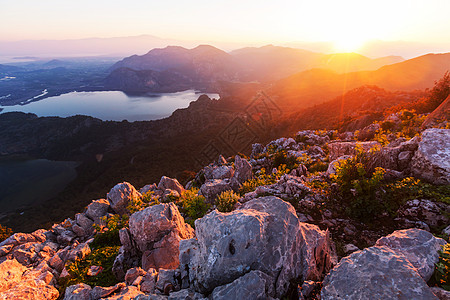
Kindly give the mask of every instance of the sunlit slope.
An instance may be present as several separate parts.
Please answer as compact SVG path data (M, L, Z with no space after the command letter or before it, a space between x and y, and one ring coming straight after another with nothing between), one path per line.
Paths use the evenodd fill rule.
M375 71L364 71L339 74L331 70L319 69L314 69L302 72L278 81L273 84L267 91L276 102L282 109L289 110L296 108L303 108L322 103L333 98L344 94L350 90L363 85L375 85L388 90L395 91L400 90L405 91L409 91L428 88L432 87L435 81L442 77L446 71L450 70L450 53L444 54L430 54L419 57L395 64L384 66Z
M263 81L274 80L285 77L298 72L315 68L322 68L331 70L340 73L345 73L354 71L371 70L376 70L382 66L403 61L403 58L396 56L391 56L373 59L367 57L356 53L346 53L326 54L318 53L300 49L268 45L259 48L251 47L239 49L231 52L235 62L240 66L240 73L238 77L242 80L256 80Z
M383 66L401 62L405 60L401 57L397 56L389 56L372 59L362 55L355 53L337 53L333 54L329 54L322 57L315 67L328 69L334 71L338 73L344 73L360 71L369 71L376 70Z

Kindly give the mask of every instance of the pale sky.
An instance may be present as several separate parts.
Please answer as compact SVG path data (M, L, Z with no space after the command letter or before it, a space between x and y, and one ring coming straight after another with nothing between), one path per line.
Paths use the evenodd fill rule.
M307 42L328 41L335 43L337 49L348 50L356 49L369 40L400 41L411 41L427 43L450 43L450 0L380 0L374 1L352 0L305 1L301 0L280 0L276 1L254 0L191 0L187 1L171 0L0 0L0 41L13 41L27 39L71 39L76 38L130 36L148 34L169 39L196 40L247 43L276 44L303 41Z

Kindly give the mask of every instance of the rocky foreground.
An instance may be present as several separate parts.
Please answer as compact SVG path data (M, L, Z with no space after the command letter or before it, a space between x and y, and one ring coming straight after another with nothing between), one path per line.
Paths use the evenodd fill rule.
M450 299L450 292L429 285L439 258L439 250L448 242L431 234L441 229L444 237L450 234L449 218L450 204L423 198L408 200L395 211L395 217L383 216L392 222L373 226L323 206L324 196L314 190L313 182L326 182L337 172L342 161L355 155L359 146L367 150L378 145L381 149L371 157L371 164L385 169L384 178L397 180L411 176L433 184L448 185L450 181L450 130L433 128L410 140L399 138L382 148L376 141L358 143L347 136L332 140L330 133L298 132L296 138L282 138L265 145L254 144L251 158L236 157L227 159L222 157L199 172L196 178L184 187L175 179L162 177L158 184L147 185L138 191L129 183L121 183L112 188L105 199L94 200L83 212L47 230L41 229L29 234L17 233L0 243L0 299L160 299L435 299ZM98 249L99 237L118 229L119 248L111 267L97 263L90 266L86 278L92 281L103 272L112 272L117 283L111 286L89 285L83 282L68 286L64 292L61 287L73 278L73 266L87 258ZM188 190L193 191L210 206L207 214L195 220L178 201ZM227 191L241 192L230 213L215 209L217 196ZM297 162L288 172L284 166L268 171L279 157ZM324 164L327 170L310 174L312 162ZM258 177L262 181L252 189L244 190ZM263 182L261 172L268 172L272 181ZM121 223L117 216L122 216L124 226L113 227L111 222ZM101 247L113 246L108 239Z

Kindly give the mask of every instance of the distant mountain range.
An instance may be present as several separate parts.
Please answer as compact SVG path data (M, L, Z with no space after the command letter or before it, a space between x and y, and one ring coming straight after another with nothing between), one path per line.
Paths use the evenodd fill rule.
M147 34L135 36L127 36L104 38L97 37L76 39L54 40L32 40L10 41L0 41L1 56L19 57L17 56L40 57L98 56L100 55L107 56L125 56L135 54L142 54L153 48L161 48L170 45L177 45L190 48L200 44L210 44L227 51L233 50L248 46L248 44L235 42L188 40L180 40L163 38ZM438 43L426 43L407 41L387 41L375 40L367 43L357 52L361 54L370 57L381 57L393 55L397 55L408 58L415 57L426 53L449 52L449 46L448 41L442 41ZM314 52L331 54L335 51L333 42L300 42L302 41L290 42L286 41L286 43L279 43L279 45L298 49L303 49Z
M283 78L304 70L315 68L324 68L340 73L365 70L375 70L385 65L404 61L401 57L392 56L375 59L371 59L355 53L335 54L322 54L304 50L270 45L258 48L245 48L233 51L229 53L209 45L202 45L192 49L172 46L161 49L153 49L143 56L134 55L117 62L112 68L112 72L106 81L106 87L130 92L161 91L176 91L188 88L204 89L213 88L218 81L228 81L247 82L256 81L265 83ZM172 87L162 84L168 82L167 77L177 78Z

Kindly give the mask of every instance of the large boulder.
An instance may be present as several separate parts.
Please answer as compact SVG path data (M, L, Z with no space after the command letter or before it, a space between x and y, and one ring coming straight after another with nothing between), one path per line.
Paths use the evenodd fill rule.
M410 172L411 159L412 159L414 153L417 149L419 142L419 137L417 136L409 140L404 139L406 138L400 138L392 142L388 145L382 148L378 151L375 151L370 154L370 163L372 167L381 167L387 170L385 176L389 176L389 174L396 171L408 173ZM402 174L398 173L402 178Z
M26 243L33 242L44 242L46 239L45 231L43 230L38 230L32 233L16 233L12 235L2 242L0 243L0 247L4 246L5 245L11 245L15 246Z
M94 223L94 221L92 220L83 213L79 213L75 215L75 218L76 224L82 228L86 234L87 235L89 235L93 233L94 229L93 225Z
M139 297L137 296L146 295L140 291L138 287L134 286L127 286L123 288L119 290L119 292L102 299L113 300L121 300L136 299Z
M434 202L430 200L422 199L414 199L408 201L398 209L397 214L399 217L404 218L411 221L416 221L424 222L430 227L434 228L438 228L449 224L450 205L444 203Z
M216 210L196 221L196 234L197 240L192 239L183 241L180 246L181 250L180 256L182 272L184 268L188 269L190 283L201 293L210 293L217 287L227 284L243 276L252 270L258 270L267 275L269 285L275 287L268 295L274 297L282 297L297 282L308 279L319 279L323 273L329 270L334 260L334 256L330 243L329 235L315 226L299 222L294 208L288 203L276 197L270 196L252 200L244 204L241 208L230 213L221 213Z
M331 142L328 144L329 152L329 157L330 161L332 161L342 156L347 155L354 155L357 145L361 146L364 151L368 151L373 148L375 147L379 147L381 146L378 142L374 141L370 141L366 142Z
M231 178L234 174L234 169L232 166L222 165L219 166L213 165L209 166L208 166L203 169L205 178L206 180L217 179L222 179Z
M250 163L247 160L243 159L238 155L236 155L235 158L235 165L234 163L235 171L233 176L231 179L231 186L236 192L242 184L243 183L248 180L253 178L252 167Z
M446 244L445 240L435 237L430 233L424 230L418 229L408 229L404 230L398 230L387 236L381 238L376 242L376 246L385 246L396 252L401 254L415 267L422 278L426 281L430 279L435 269L435 265L438 261L439 257L438 251L442 250L441 246Z
M175 292L171 292L167 300L206 300L209 299L203 296L203 295L196 292L192 290L187 289L183 289ZM160 299L153 298L147 300L158 300Z
M323 145L329 142L330 140L330 136L337 132L330 131L326 132L326 136L321 136L316 134L316 131L310 130L306 130L304 131L300 131L296 133L296 135L295 140L301 143L303 143L309 145Z
M415 268L403 255L383 246L367 248L353 253L349 256L342 259L324 279L321 294L321 299L325 300L332 299L431 299L437 299Z
M200 188L199 193L200 194L204 196L208 202L213 203L218 195L223 192L226 191L232 190L229 179L212 179L214 180L209 180L204 183Z
M123 282L122 282L120 283L119 283L114 286L109 287L105 287L97 286L93 287L90 293L91 300L95 300L99 299L104 298L124 288L127 285Z
M449 300L450 298L450 291L447 291L441 288L437 287L432 287L431 290L438 298L440 300Z
M158 185L158 189L163 191L167 189L176 191L181 195L184 190L183 186L179 183L177 179L173 179L165 176L162 176Z
M148 249L148 245L160 240L170 232L174 232L183 239L193 238L193 230L190 225L185 223L183 218L178 210L177 206L173 203L163 203L165 204L154 205L131 215L129 221L129 229L132 237L136 243L139 250L144 251Z
M131 200L135 200L141 198L141 194L128 182L120 183L113 187L107 195L107 198L113 210L117 213L121 215L129 213L127 207Z
M66 288L64 299L65 300L91 300L91 292L92 288L88 285L83 283L79 283L79 284L72 285Z
M88 217L92 220L97 224L101 223L100 222L100 218L106 215L110 206L110 204L108 200L104 199L93 200L87 207L86 214L87 218Z
M412 157L411 171L414 176L425 180L434 184L450 184L450 129L442 129L432 128L426 130L422 133L421 140L413 158Z
M140 263L145 271L151 268L160 269L158 268L173 269L178 268L179 262L179 244L182 239L191 239L194 235L194 230L186 223L174 203L166 203L152 206L131 215L129 221L129 231L125 229L120 231L120 238L123 246L114 264L113 270L119 278L123 276L126 269L121 268L125 265L136 266ZM136 256L135 262L130 264L130 260Z
M212 293L212 299L217 300L240 299L274 299L268 295L274 294L273 290L273 286L271 284L272 281L270 277L264 273L260 271L252 271L226 285L215 288Z
M429 114L421 126L422 128L426 128L435 127L441 123L450 120L450 94L433 112Z

